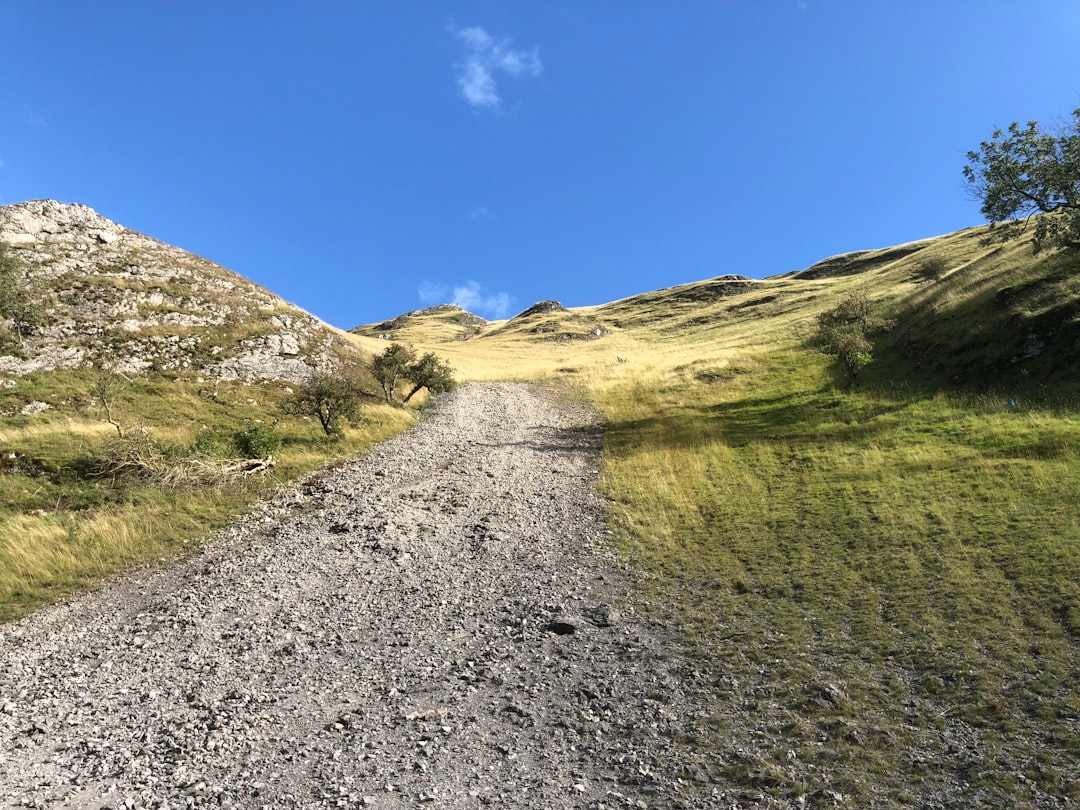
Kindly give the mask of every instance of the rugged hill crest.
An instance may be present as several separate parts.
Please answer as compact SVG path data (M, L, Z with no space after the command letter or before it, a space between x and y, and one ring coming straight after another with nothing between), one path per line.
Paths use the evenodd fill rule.
M385 340L409 340L414 339L416 330L431 326L456 340L465 340L482 332L488 326L488 321L455 304L445 303L430 307L413 310L377 324L357 326L349 331L353 333Z
M18 377L35 371L85 367L102 363L124 373L135 373L149 370L244 381L269 380L300 381L315 368L338 366L341 357L355 351L346 338L316 318L257 285L216 264L113 223L85 205L39 200L0 207L0 240L25 266L35 294L42 299L47 323L25 335L18 355L0 356L0 373Z

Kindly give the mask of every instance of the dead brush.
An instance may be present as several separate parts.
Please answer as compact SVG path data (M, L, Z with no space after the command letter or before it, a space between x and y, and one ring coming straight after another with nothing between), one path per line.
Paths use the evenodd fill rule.
M109 479L114 482L133 481L170 488L222 485L239 477L270 471L274 466L273 455L262 459L219 459L203 454L178 455L171 453L156 440L149 429L141 426L126 429L122 436L113 437L104 443L90 461L88 472L93 477Z

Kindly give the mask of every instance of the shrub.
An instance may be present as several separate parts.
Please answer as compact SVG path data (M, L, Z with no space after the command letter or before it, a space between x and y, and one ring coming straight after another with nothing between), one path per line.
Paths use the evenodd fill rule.
M917 277L929 281L936 281L940 279L949 271L949 263L943 257L931 257L923 260L916 268L915 273Z
M272 455L280 445L280 438L275 434L273 425L261 422L248 422L243 428L235 433L233 437L233 446L241 457L251 459L261 459Z
M359 418L361 398L369 395L345 372L338 374L321 372L315 374L304 384L283 400L281 406L286 414L317 418L326 436L336 441L344 436L344 423L352 423Z
M218 432L208 428L204 428L197 433L190 448L191 454L195 454L219 458L223 458L229 456L237 442L230 442Z

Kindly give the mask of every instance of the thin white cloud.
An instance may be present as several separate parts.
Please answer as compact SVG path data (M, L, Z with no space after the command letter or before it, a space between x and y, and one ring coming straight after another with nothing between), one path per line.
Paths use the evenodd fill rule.
M25 122L30 125L36 127L48 127L48 123L43 117L39 115L27 105L24 105L23 111Z
M480 284L474 281L469 281L464 285L454 287L452 302L474 313L490 318L499 319L507 317L513 302L512 296L505 292L498 292L490 293L483 290Z
M446 285L436 283L428 281L424 281L418 287L417 292L421 302L429 305L433 305L446 302L450 291Z
M447 29L463 44L464 56L456 66L458 71L457 81L463 97L472 107L498 110L502 102L496 84L496 74L502 73L514 78L539 76L543 68L537 47L530 51L513 48L510 39L496 39L480 27L476 26L460 29L450 24Z
M507 292L492 292L484 289L480 283L470 280L463 284L455 285L451 288L447 285L428 281L421 283L418 288L418 294L422 303L430 306L442 303L453 303L469 311L490 319L501 319L507 317L515 303L515 299Z
M470 220L485 219L490 219L494 216L486 206L479 205L472 208L467 215Z

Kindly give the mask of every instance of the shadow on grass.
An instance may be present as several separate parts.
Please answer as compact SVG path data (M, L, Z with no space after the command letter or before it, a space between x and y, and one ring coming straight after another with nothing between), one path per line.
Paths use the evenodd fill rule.
M720 441L734 448L758 442L783 441L812 444L824 441L862 443L896 427L878 417L890 415L905 407L905 402L857 399L829 390L750 398L702 406L682 406L643 418L610 422L605 426L610 447L632 447L652 442L671 448L692 448L711 441Z
M955 281L936 284L924 293L914 297L895 315L896 327L877 343L878 368L887 368L894 379L905 379L925 390L979 393L995 391L1053 397L1053 387L1076 385L1075 369L1080 359L1080 303L1073 280L1080 271L1080 258L1068 252L1049 255L1016 268L1007 278L980 274L989 271L983 258L960 270Z

